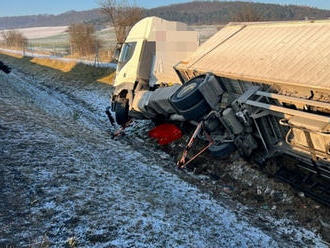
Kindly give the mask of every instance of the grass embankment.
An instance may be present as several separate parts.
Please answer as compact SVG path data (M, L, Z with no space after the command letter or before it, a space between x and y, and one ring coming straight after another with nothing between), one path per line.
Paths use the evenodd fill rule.
M63 62L58 60L54 60L46 58L34 58L30 61L33 63L44 66L59 70L63 72L69 72L78 64L75 62Z
M23 58L23 56L19 54L12 53L1 51L0 50L0 54L2 54L17 58Z
M24 57L13 54L0 52L0 60L6 63L13 67L18 67L18 69L21 67L29 68L30 74L45 73L50 75L54 75L58 79L66 81L81 81L87 83L98 82L108 84L112 84L114 79L114 69L110 68L100 68L74 62L66 62L57 60L53 60L48 58L38 58Z
M109 50L101 50L99 51L98 60L100 62L104 62L108 63L113 61L112 60L113 49ZM95 60L96 56L95 54L90 55L86 56L82 56L78 54L70 54L72 55L67 55L63 57L66 58L70 58L86 60L93 61Z

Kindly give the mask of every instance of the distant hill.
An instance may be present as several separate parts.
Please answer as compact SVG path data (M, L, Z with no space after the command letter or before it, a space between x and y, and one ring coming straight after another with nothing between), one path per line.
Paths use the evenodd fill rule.
M228 2L206 1L195 1L190 3L176 4L145 10L145 16L158 16L170 20L181 21L190 24L221 24L229 22L243 10L247 8L252 8L255 12L259 14L262 20L301 20L307 17L313 19L328 19L330 16L330 10L324 10L302 6L254 3L240 2ZM86 11L71 11L58 15L38 15L11 17L0 17L0 29L7 29L44 26L61 26L68 25L72 23L85 22L100 25L105 25L106 20L98 8Z
M24 16L4 17L0 17L0 29L12 29L21 28L34 27L61 26L65 26L74 23L78 23L86 21L92 21L95 19L100 19L101 15L99 9L91 9L93 10L81 11L70 11L57 15L34 15Z
M260 16L262 20L269 21L292 20L302 20L307 17L311 19L328 19L330 16L330 10L324 10L302 6L255 3L243 2L220 2L214 1L210 2L200 1L194 2L181 4L177 4L155 8L146 11L147 15L155 15L166 19L180 21L190 24L213 24L226 23L231 21L242 11L247 8L252 9Z

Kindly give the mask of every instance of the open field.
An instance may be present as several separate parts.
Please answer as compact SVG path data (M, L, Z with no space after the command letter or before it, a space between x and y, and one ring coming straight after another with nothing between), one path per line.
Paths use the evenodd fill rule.
M68 53L69 51L69 35L66 33L63 33L48 37L44 37L33 39L29 39L28 42L28 49L31 50L44 51L60 53Z
M28 38L28 50L35 52L43 52L51 54L55 54L65 56L70 53L69 35L66 31L68 26L63 26L61 27L43 27L33 28L17 29L20 31ZM107 53L115 47L116 43L116 38L112 27L96 31L97 38L101 41L101 51L104 57L108 57L103 53ZM211 36L216 33L219 27L216 25L191 25L191 29L198 31L200 39L200 43L202 43Z
M28 44L28 48L34 50L41 50L48 51L56 53L68 53L70 49L69 40L69 34L64 32L62 33L47 37L43 37L32 39L29 40ZM101 45L102 49L108 50L113 48L115 46L116 42L115 36L112 28L108 28L102 30L96 31L96 35L99 40L101 41Z
M29 28L15 29L15 30L20 32L28 39L33 39L44 38L54 36L65 33L68 27L69 26L58 26L56 27L37 27ZM9 31L7 30L0 30L0 32L5 31ZM2 36L0 36L0 41L2 38Z

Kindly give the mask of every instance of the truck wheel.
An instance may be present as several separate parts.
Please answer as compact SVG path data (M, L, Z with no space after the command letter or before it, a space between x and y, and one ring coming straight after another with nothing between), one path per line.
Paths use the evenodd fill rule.
M212 110L204 98L200 102L190 108L186 110L182 111L179 110L179 114L181 114L187 120L192 120L199 121L207 114Z
M124 125L128 122L129 118L128 113L129 109L128 100L126 99L122 99L119 101L113 102L114 106L114 108L113 108L115 113L116 121L119 125L123 126Z
M178 110L187 110L191 108L200 102L203 98L203 97L201 93L198 89L200 84L204 81L205 77L204 75L192 79L183 85L174 93L170 99L170 101L174 107Z
M242 136L239 136L234 139L234 142L239 152L242 157L247 159L248 158L251 156L253 149L253 147L251 143L247 142L247 138Z
M229 157L231 153L233 153L236 149L235 145L232 143L222 143L219 145L212 145L209 149L209 150L214 157L223 159Z

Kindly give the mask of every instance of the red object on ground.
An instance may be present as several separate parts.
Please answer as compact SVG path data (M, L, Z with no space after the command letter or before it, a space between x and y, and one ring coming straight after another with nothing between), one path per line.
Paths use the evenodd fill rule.
M166 145L171 143L176 140L180 139L182 137L182 133L180 129L173 124L162 124L158 126L149 131L149 135L152 139L153 138L157 139L159 145Z

